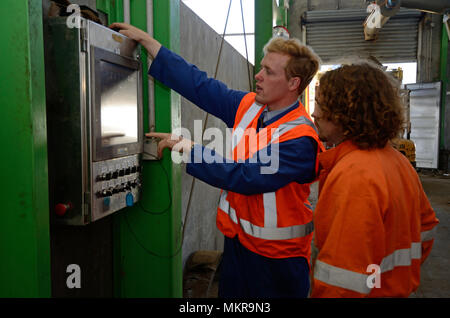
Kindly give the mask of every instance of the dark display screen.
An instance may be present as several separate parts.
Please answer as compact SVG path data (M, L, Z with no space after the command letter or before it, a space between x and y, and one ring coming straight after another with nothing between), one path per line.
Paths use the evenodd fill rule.
M137 94L138 76L138 72L133 69L101 60L100 62L101 116L101 140L102 146L108 146L133 143L138 142L138 98Z

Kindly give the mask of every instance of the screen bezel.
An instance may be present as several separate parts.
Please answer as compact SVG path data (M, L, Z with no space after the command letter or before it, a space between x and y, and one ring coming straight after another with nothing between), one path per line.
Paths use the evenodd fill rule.
M143 149L142 105L142 82L141 65L140 61L125 57L100 48L91 46L92 68L91 67L93 81L92 94L93 106L91 110L92 118L91 117L92 129L93 160L98 161L110 159L141 153ZM132 69L137 72L137 85L136 92L137 94L138 138L137 142L123 144L104 146L102 145L101 122L101 80L100 71L96 71L101 69L100 64L103 61Z

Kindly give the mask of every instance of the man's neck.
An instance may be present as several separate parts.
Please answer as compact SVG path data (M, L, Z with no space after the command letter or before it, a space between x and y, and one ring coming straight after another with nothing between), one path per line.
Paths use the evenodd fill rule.
M291 106L297 102L298 100L298 98L294 98L296 99L292 99L289 101L284 102L279 104L275 104L267 105L268 111L272 111L281 110L285 109Z

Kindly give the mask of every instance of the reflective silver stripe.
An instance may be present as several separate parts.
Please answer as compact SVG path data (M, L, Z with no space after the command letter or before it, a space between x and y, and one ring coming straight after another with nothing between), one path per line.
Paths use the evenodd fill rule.
M254 237L269 240L282 240L293 239L307 236L313 232L314 226L312 221L306 224L287 227L276 227L277 223L275 194L274 192L266 194L264 202L265 216L265 226L263 227L257 226L246 220L242 219L238 220L235 209L232 208L226 199L229 192L223 190L219 203L219 208L229 215L229 216L236 224L240 224L245 233Z
M304 203L305 207L311 210L313 210L312 206L306 203Z
M335 286L355 291L363 294L367 294L371 291L367 284L367 278L370 276L330 265L317 259L314 272L314 278L319 280L329 285ZM411 248L401 249L396 250L391 254L383 258L381 262L380 269L381 273L388 272L398 266L410 266L412 259L421 259L421 243L415 242L411 244Z
M238 224L238 221L235 209L232 208L229 203L226 199L228 194L228 191L223 190L223 191L220 198L219 204L219 208L229 215L230 218L237 224Z
M227 195L228 195L228 191L223 190L221 195L220 198L219 204L219 208L228 214L229 212L229 203L226 199Z
M230 212L229 213L230 217L234 223L238 224L238 221L235 209L234 210L231 206L230 208Z
M314 278L323 282L329 285L343 288L358 292L364 294L369 294L371 290L367 285L367 281L368 275L363 274L351 271L330 265L319 260L316 260L314 272Z
M271 192L269 193L265 193L263 194L264 216L264 227L269 228L276 228L277 226L277 214L276 201L276 197L275 192Z
M398 266L411 266L411 259L421 259L421 243L412 243L411 248L403 249L399 249L395 251L391 254L383 258L380 267L382 273L389 271L393 269Z
M433 239L434 237L435 228L431 229L433 230L425 231L421 232L421 241L423 242L428 241Z
M242 228L246 234L258 238L269 240L282 240L293 239L297 238L304 237L312 233L314 229L313 222L308 223L303 225L299 225L287 227L270 228L260 227L253 224L246 220L240 219L240 223Z
M316 132L317 134L317 129L313 123L313 122L308 119L308 118L304 116L301 116L296 119L292 121L287 122L279 126L274 134L272 134L271 143L273 142L281 136L289 131L299 125L305 124L313 128Z
M307 236L313 232L314 226L312 221L306 224L287 227L276 227L276 210L272 210L271 204L275 202L275 198L270 199L272 193L268 193L267 200L268 206L265 206L265 217L266 219L266 211L274 213L275 219L273 219L272 215L267 217L271 220L267 224L265 220L265 227L257 226L246 220L242 219L238 220L235 209L232 208L227 200L228 191L223 190L219 202L219 208L229 215L230 218L237 224L241 223L241 228L249 235L258 238L270 240L282 240L293 239ZM275 226L269 226L271 222L275 222Z
M252 104L252 105L247 111L235 129L233 130L232 137L231 142L232 140L232 152L234 149L239 143L241 139L244 134L245 130L255 117L260 110L262 106L257 104L256 102Z

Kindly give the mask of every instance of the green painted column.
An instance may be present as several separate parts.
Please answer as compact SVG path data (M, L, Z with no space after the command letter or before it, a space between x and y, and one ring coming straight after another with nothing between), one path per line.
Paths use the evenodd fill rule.
M272 36L273 22L273 4L272 0L255 0L255 66L258 71L260 62L263 57L263 48L265 44L269 41Z
M182 297L181 223L181 166L173 163L167 150L162 161L144 161L143 166L143 197L140 202L133 207L121 211L114 216L115 292L116 297ZM154 37L166 47L179 53L179 0L153 0ZM156 131L169 132L181 125L180 96L160 83L155 81L155 106ZM140 0L131 0L130 7L130 23L146 31L146 1ZM149 131L148 89L147 56L143 51L144 87L144 131Z
M109 19L108 23L117 22L123 22L124 18L123 4L123 0L96 0L96 3L97 9L102 11L107 14L108 14L108 19Z
M0 25L2 32L0 70L0 103L2 110L0 126L2 142L2 154L0 161L2 168L2 183L1 190L2 206L0 216L0 297L51 297L50 266L50 251L47 152L46 113L42 14L42 2L33 0L2 0L0 4Z

